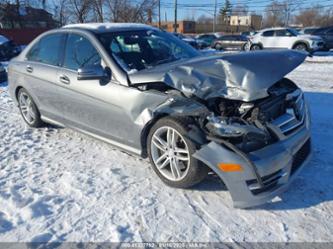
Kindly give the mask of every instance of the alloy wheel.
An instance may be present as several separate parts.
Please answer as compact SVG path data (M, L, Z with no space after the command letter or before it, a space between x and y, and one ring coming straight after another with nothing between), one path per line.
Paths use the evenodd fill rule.
M19 107L24 118L28 124L32 124L35 122L37 115L33 106L33 103L30 96L24 92L21 92L19 98Z
M151 139L151 152L153 161L156 167L161 174L168 179L172 181L180 181L185 177L188 172L190 163L190 155L188 147L184 138L179 132L172 128L167 126L163 126L156 130Z
M261 47L260 46L255 44L256 45L252 45L251 48L251 50L261 50Z
M302 51L306 51L307 49L306 45L302 44L298 44L295 48L297 50Z

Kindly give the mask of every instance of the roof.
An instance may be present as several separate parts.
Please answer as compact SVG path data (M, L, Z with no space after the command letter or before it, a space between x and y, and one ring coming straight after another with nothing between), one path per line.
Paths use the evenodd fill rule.
M286 27L271 27L273 28L268 28L260 30L259 32L263 32L273 30L288 29L292 29L294 28Z
M143 29L151 29L155 27L153 27L145 24L133 23L85 23L83 24L71 24L63 26L62 28L75 28L88 30L96 32L115 31L124 30Z

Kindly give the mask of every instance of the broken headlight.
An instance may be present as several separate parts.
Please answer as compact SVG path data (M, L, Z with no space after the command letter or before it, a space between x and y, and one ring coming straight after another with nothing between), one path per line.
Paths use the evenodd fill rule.
M263 147L267 145L270 137L269 133L265 130L259 128L254 125L247 122L239 118L233 117L220 117L212 115L207 117L208 123L207 121L206 127L211 134L220 138L225 139L231 142L237 146L241 149L245 151L252 151Z

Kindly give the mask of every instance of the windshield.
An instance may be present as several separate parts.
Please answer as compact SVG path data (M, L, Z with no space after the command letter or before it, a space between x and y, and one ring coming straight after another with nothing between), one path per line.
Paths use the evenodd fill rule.
M142 30L138 31L132 31L114 32L98 34L98 37L102 44L110 55L124 68L124 70L132 72L150 68L158 65L172 62L183 59L191 58L200 55L200 53L190 46L172 35L156 30Z

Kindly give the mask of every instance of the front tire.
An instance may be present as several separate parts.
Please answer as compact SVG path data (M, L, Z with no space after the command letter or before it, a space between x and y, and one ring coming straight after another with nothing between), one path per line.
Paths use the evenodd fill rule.
M186 136L188 128L188 123L184 120L180 119L162 118L154 124L149 133L147 148L150 161L155 172L166 185L179 188L188 188L202 181L208 175L208 167L203 164L191 155L196 152L197 146L189 139Z
M37 107L30 94L23 88L21 88L18 93L17 96L19 107L20 112L25 122L31 127L37 128L40 127L44 124L42 120L41 121L40 113Z

